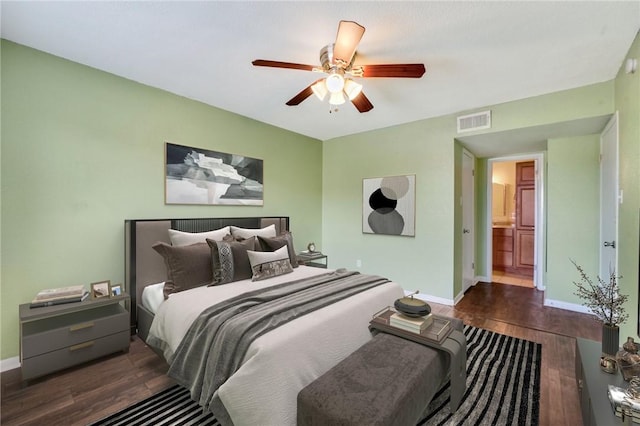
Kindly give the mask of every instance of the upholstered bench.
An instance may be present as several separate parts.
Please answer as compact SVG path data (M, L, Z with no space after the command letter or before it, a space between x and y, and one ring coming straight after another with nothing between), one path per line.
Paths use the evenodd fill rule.
M297 425L415 425L420 419L434 395L448 380L452 357L447 351L436 349L390 334L378 333L371 340L299 392L297 402ZM457 344L464 353L464 359L466 364L466 342L462 333L462 321L452 319ZM451 399L456 399L455 408L452 403L452 411L456 410L462 395L457 395ZM456 392L460 393L459 386Z

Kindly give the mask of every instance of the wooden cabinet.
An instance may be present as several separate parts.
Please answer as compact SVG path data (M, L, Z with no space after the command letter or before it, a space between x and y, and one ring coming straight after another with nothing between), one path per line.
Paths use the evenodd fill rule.
M495 227L493 230L493 237L492 241L493 249L493 267L497 270L508 270L514 266L514 258L513 254L514 242L514 229L510 227Z
M516 228L521 229L535 229L535 186L516 186Z
M115 352L128 350L130 341L129 312L121 303L129 303L129 296L125 294L118 296L87 300L82 302L64 304L38 308L30 308L30 303L19 305L20 325L20 356L22 377L25 381L63 369Z
M535 254L534 252L535 242L535 232L532 230L516 230L515 247L515 267L521 270L525 270L528 274L533 272Z
M521 275L533 276L533 271L535 264L535 207L536 199L535 176L535 162L529 161L516 163L516 215L514 249L514 262L515 272Z
M516 163L516 185L535 185L535 161L528 161L526 162L520 162Z

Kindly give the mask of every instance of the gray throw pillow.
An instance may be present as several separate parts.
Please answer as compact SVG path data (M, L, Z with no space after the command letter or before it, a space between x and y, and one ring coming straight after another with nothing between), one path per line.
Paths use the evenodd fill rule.
M264 251L268 251L272 252L286 245L288 250L289 258L291 266L294 268L298 267L298 264L296 252L294 248L292 235L288 230L283 233L275 237L271 238L260 236L257 237L259 242L260 248Z
M212 279L211 258L211 251L208 244L204 242L183 246L172 246L166 243L160 242L151 247L161 255L164 259L167 270L167 280L165 283L163 292L165 299L172 293L186 290L210 283Z

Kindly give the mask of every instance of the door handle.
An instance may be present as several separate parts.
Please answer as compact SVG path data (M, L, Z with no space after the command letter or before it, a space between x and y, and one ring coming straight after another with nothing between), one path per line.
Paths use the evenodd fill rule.
M610 242L605 241L604 243L604 247L611 247L611 248L615 249L616 245L615 244L615 240Z
M463 234L471 233L470 232L470 230L465 228L464 230L463 228Z

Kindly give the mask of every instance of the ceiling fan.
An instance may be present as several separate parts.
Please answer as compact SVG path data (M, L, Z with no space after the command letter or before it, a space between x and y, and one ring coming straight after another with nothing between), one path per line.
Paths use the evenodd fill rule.
M331 108L337 110L337 106L345 103L348 98L360 112L364 113L373 109L373 105L362 91L362 86L351 78L378 78L382 77L403 78L421 78L425 72L425 64L390 64L368 65L354 65L357 47L365 31L364 27L355 22L342 20L339 24L335 43L327 45L320 50L320 59L321 67L303 64L257 59L252 62L253 66L258 66L293 69L326 73L327 77L319 79L301 91L285 104L291 106L298 105L312 94L316 95L320 100L324 100L328 95Z

